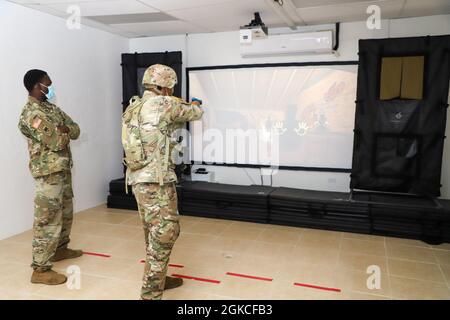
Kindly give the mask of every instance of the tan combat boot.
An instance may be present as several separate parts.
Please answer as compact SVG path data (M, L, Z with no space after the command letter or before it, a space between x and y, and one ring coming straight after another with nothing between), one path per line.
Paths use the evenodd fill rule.
M31 283L38 284L55 285L59 285L64 283L67 281L67 277L52 270L41 271L35 270L34 271L31 278Z
M55 254L51 259L52 262L55 262L67 259L71 259L79 257L83 255L83 252L80 250L74 250L66 248L62 248L64 249L58 249Z
M164 290L167 290L179 287L183 284L183 279L179 278L169 277L171 276L166 276L166 278Z

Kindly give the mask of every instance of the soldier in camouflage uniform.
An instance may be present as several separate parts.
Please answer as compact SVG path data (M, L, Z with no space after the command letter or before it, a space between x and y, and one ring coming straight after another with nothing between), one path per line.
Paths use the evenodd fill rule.
M23 109L18 126L21 132L27 139L30 158L29 167L36 184L36 194L34 202L35 213L33 230L34 236L32 244L33 250L33 258L32 267L34 271L31 279L31 283L40 283L52 285L61 284L67 280L66 276L53 272L51 262L78 257L82 255L81 250L67 249L72 224L73 212L73 196L71 175L72 159L69 143L73 139L77 139L80 134L79 126L66 114L55 105L48 101L54 94L50 77L42 70L31 70L24 76L24 84L29 93L28 101Z
M143 105L140 114L141 122L140 133L144 150L150 161L145 167L133 171L128 168L127 173L127 183L133 186L133 192L138 204L140 216L144 227L146 247L146 260L141 297L146 300L161 299L164 289L174 288L182 285L182 279L166 277L170 254L174 244L180 233L179 218L177 207L177 197L175 184L177 180L170 152L173 146L170 138L174 130L186 122L200 119L203 111L198 102L188 103L178 98L172 96L174 87L177 82L177 76L173 69L159 64L148 67L143 78L143 85L146 90L143 95L142 100Z

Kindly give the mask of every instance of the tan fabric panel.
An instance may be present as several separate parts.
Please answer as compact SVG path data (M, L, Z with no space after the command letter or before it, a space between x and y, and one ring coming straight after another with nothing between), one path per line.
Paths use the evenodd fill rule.
M402 77L401 92L400 99L412 99L421 100L423 97L424 73L424 56L412 56L410 57L403 57Z
M380 92L380 100L388 100L400 97L401 90L402 68L402 57L383 57L381 64Z

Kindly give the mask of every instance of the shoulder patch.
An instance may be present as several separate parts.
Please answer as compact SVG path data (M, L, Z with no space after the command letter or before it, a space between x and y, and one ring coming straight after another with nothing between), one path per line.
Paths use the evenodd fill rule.
M31 121L31 126L36 130L48 136L50 136L52 135L55 128L50 123L45 120L41 119L39 116L35 116Z
M40 117L35 117L32 121L32 126L34 129L38 129L42 122L42 119L38 118Z

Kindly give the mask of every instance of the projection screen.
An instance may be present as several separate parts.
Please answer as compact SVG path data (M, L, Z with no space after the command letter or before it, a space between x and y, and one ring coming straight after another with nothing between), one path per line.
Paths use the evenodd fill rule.
M357 79L357 62L341 62L340 64L332 63L276 65L231 66L223 67L189 68L187 72L188 76L188 98L196 97L203 100L205 113L202 119L190 123L190 160L196 162L235 165L275 165L292 168L314 168L346 170L351 168Z

